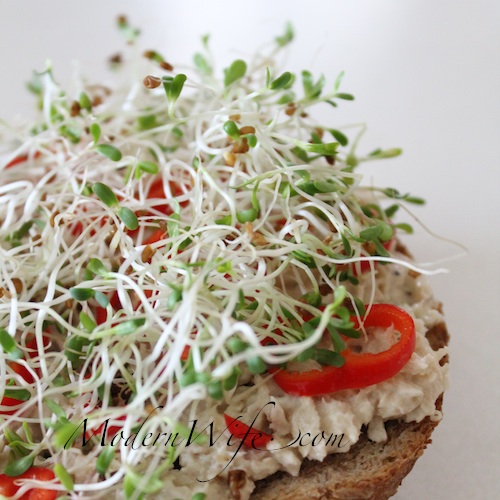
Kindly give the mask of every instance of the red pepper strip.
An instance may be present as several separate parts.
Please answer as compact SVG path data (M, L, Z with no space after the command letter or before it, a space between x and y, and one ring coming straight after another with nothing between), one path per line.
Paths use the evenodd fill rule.
M31 384L34 382L34 378L32 375L25 366L19 363L15 362L10 362L9 365L14 372L16 373L24 380L29 384Z
M25 162L29 159L28 155L20 155L7 164L5 168L10 168L18 164ZM32 159L35 159L39 157L41 153L38 150L32 157Z
M273 439L271 435L255 429L232 417L226 414L224 414L225 423L229 431L235 438L242 439L245 445L251 448L258 449L265 449L267 444Z
M107 319L107 313L106 309L99 306L97 306L95 310L95 318L97 325L100 325L104 323Z
M6 396L4 396L1 401L0 404L2 406L11 407L15 407L24 403L22 402L24 401L13 398ZM16 413L19 409L20 408L16 408L12 410L0 410L0 415L12 415Z
M164 190L163 180L161 176L158 176L153 182L148 193L147 198L150 199L158 198L161 199L167 199L167 196ZM153 207L156 210L166 215L169 215L173 213L171 206L167 203L162 203ZM184 194L183 189L176 182L170 181L169 183L171 192L174 197ZM180 203L183 208L189 204L188 200Z
M106 309L100 306L95 306L94 310L95 319L98 326L102 324L107 320L107 313ZM110 301L112 308L116 311L122 309L122 305L118 295L118 291L114 291L111 296ZM140 307L141 303L136 296L132 303L133 307L135 311ZM144 294L148 299L153 295L153 291L148 289L144 290Z
M21 486L15 483L22 479L35 479L41 481L50 481L54 479L55 475L53 471L42 467L32 467L19 476L11 477L4 474L0 474L0 496L7 497L12 497L17 493ZM58 492L56 490L52 490L40 488L31 488L19 498L22 500L54 500L57 496Z
M356 389L366 387L383 381L397 374L409 360L415 348L415 328L413 320L410 315L400 308L389 304L373 304L363 323L366 328L373 327L389 328L393 326L400 335L400 340L385 351L378 353L365 353L357 354L347 349L342 352L346 364L339 368L326 366L318 370L312 370L304 372L292 372L274 367L269 371L274 374L274 381L287 393L302 396L316 396L329 394L346 389ZM350 318L359 329L359 324L356 317Z
M9 363L9 364L13 371L22 377L28 384L32 384L34 382L34 378L25 366L19 363L13 361ZM32 335L32 337L28 339L26 343L26 347L28 348L27 355L30 359L38 356L38 349L36 337ZM43 345L45 349L49 344L50 340L47 335L43 335ZM40 376L41 372L39 368L35 368L35 372Z
M149 245L153 243L155 243L163 239L165 239L166 235L166 233L162 230L161 229L157 229L142 243L145 245Z
M28 384L32 384L34 381L34 377L25 366L19 363L13 361L8 364L14 372L21 376ZM37 342L35 337L33 337L27 341L26 346L28 349L27 353L30 359L38 355ZM24 401L6 396L1 400L0 405L9 407L21 405ZM4 410L0 411L0 414L9 415L13 415L18 409L13 410ZM48 336L43 335L43 343L44 347L47 347L50 341ZM40 369L36 367L35 371L40 375Z
M106 422L104 422L97 428L92 429L85 433L85 439L88 440L94 435L99 437L102 436ZM123 425L113 425L106 428L106 438L111 439L116 435L123 429ZM126 415L116 418L116 420L122 421L126 421Z
M188 345L186 345L183 350L182 354L181 355L181 360L186 361L188 360L190 351L190 346Z
M163 230L159 229L157 229L144 241L143 242L144 245L150 245L159 241L166 238L166 234ZM151 257L147 258L146 262L150 264L151 264L152 260L152 255Z

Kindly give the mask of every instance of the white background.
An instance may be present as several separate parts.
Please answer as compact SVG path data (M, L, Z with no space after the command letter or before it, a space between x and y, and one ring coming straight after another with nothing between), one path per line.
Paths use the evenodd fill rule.
M124 45L113 24L117 14L127 14L133 24L143 28L142 47L159 49L172 64L191 62L191 54L200 48L200 35L211 33L211 46L219 62L218 72L236 57L247 57L258 47L282 33L286 19L293 22L297 40L288 52L285 70L299 71L308 68L315 74L324 73L330 85L341 70L347 71L342 90L355 94L357 101L344 103L339 111L327 109L323 117L333 126L364 121L370 126L361 147L367 152L377 147L403 147L404 156L362 167L378 186L391 186L426 198L427 205L416 210L417 215L435 235L461 243L469 252L420 230L407 242L420 263L445 259L433 267L446 267L451 272L430 278L437 296L443 301L451 336L451 363L452 385L445 398L445 418L433 435L433 443L394 497L400 500L441 499L491 499L500 494L499 374L500 234L500 172L499 168L500 106L500 2L493 0L462 1L444 0L318 1L255 0L248 2L222 1L98 1L72 2L65 0L0 1L0 118L11 119L19 112L29 117L31 100L23 88L33 69L42 70L47 57L52 60L56 77L63 82L70 77L73 59L82 61L85 72L98 78L105 74L105 59Z

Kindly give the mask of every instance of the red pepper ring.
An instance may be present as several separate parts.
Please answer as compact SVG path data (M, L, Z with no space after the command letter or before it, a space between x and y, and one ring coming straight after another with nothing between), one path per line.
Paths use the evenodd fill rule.
M271 435L253 428L234 418L225 413L224 415L225 423L229 432L237 439L243 440L243 442L247 447L257 449L265 449L267 444L273 439Z
M15 477L11 477L4 474L0 474L0 496L3 498L7 497L9 498L15 495L21 487L18 483L19 480L30 479L47 482L51 481L56 478L53 471L46 468L33 466L23 473ZM20 500L54 500L58 495L58 491L53 489L48 489L37 487L32 487L25 492L20 498Z
M375 327L388 328L392 327L401 334L399 341L388 349L379 353L365 353L357 354L347 349L341 352L345 360L345 364L341 368L326 366L320 369L303 372L293 372L273 367L269 371L274 374L274 380L283 391L290 394L301 396L317 396L329 394L346 389L360 389L387 380L398 373L410 359L415 348L415 326L412 318L405 310L390 304L373 304L363 321L364 327ZM359 323L356 317L350 318L359 329Z
M29 160L30 158L27 154L25 154L16 157L5 166L5 170L6 169L10 168L18 164L23 163ZM40 151L36 151L34 155L31 156L31 159L36 159L41 155Z

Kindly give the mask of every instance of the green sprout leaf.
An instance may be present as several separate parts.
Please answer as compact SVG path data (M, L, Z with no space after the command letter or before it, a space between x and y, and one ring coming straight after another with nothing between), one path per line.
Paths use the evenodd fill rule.
M393 188L387 188L382 191L386 196L390 198L403 200L409 203L421 205L425 204L425 200L421 198L412 196L409 193L405 194L401 194L397 189Z
M167 227L168 233L170 237L175 237L179 235L179 228L180 214L178 213L174 213L170 215L170 218L167 223Z
M134 318L136 319L126 320L116 325L109 329L94 333L92 338L102 338L108 336L114 335L123 336L132 334L136 332L139 328L145 324L145 318Z
M285 26L285 30L284 34L275 38L275 40L279 47L283 47L290 43L294 38L294 32L292 24L288 21Z
M128 43L133 44L136 40L140 34L140 30L137 28L133 28L129 23L125 16L119 16L117 20L117 27Z
M28 470L32 466L34 461L34 456L28 455L9 462L5 468L4 472L6 476L12 477L16 477L22 474Z
M176 304L182 300L182 289L178 288L173 288L168 298L166 305L167 310L172 311L175 307Z
M95 322L84 312L82 311L79 316L80 323L81 323L85 330L89 331L87 332L92 332L97 326Z
M217 380L210 382L207 387L208 393L211 398L215 400L222 400L224 396L223 386L222 381L218 380Z
M64 125L59 128L59 130L62 136L67 138L71 143L76 144L80 142L81 138L81 131L73 127L65 125Z
M7 426L3 430L5 438L11 449L12 449L16 456L20 456L24 457L30 454L31 450L31 447L29 443L24 442L21 436ZM25 431L28 441L32 441L32 437L30 431L26 432L27 426L23 422L23 427Z
M109 272L104 265L99 259L95 258L91 258L87 266L87 269L91 271L93 274L97 275L106 276Z
M94 290L89 288L83 288L73 287L69 289L71 297L76 300L79 301L86 301L94 296Z
M265 362L258 356L254 356L249 358L246 362L247 365L249 370L252 374L258 374L263 373L267 370L267 366Z
M311 268L316 268L317 266L315 261L313 257L310 255L300 250L292 250L294 251L290 252L290 256L306 265Z
M411 234L414 232L413 228L410 224L406 223L397 223L399 224L395 224L394 227L403 231L407 233L407 234Z
M65 354L67 358L75 368L81 365L83 356L85 355L84 348L89 345L90 341L88 338L79 335L75 335L67 339L65 343ZM94 322L94 328L86 328L90 332L94 330L96 326ZM81 320L81 314L80 317Z
M109 304L109 300L108 298L103 292L99 291L95 291L94 297L95 299L102 308L106 308Z
M334 138L341 146L345 146L348 144L348 140L347 136L338 130L334 129L329 129L329 131Z
M396 204L393 204L384 210L386 217L389 218L393 217L398 210L399 210L400 206Z
M115 448L108 444L102 451L99 455L96 462L96 471L100 474L105 474L111 464L115 454Z
M37 72L33 71L33 73L32 80L26 83L26 86L28 90L32 93L37 96L41 95L43 91L43 83L41 79L39 74Z
M314 181L314 186L318 193L329 193L334 192L338 190L338 186L335 182L331 181Z
M126 207L120 207L116 212L118 216L128 229L132 231L137 229L139 225L138 220L136 215L133 211Z
M163 77L163 84L167 97L169 105L169 114L172 115L173 113L174 105L180 95L187 77L183 74L179 74L174 77Z
M18 388L12 389L6 388L4 392L4 395L18 400L21 401L26 401L32 398L32 394L28 391L24 389L16 389Z
M102 155L115 162L120 161L122 157L122 154L119 149L118 150L115 146L108 144L100 144L96 146L95 147L96 151Z
M232 372L224 381L223 386L224 386L224 390L228 391L233 389L237 384L239 376L241 372L239 368L235 367Z
M255 221L258 216L258 212L255 208L251 208L246 210L243 210L236 212L236 215L238 222L242 223Z
M337 92L340 87L343 77L344 79L345 72L343 71L341 72L340 72L336 79L334 83L334 92Z
M78 431L80 426L68 421L58 422L56 425L54 435L54 446L59 450L63 449L68 449L72 446L73 442L77 439L79 435Z
M309 71L305 70L302 73L302 81L304 92L305 97L308 101L316 98L320 96L323 89L325 83L325 79L323 75L319 78L317 82L314 82L312 74Z
M307 152L323 155L331 156L335 155L339 144L338 142L324 143L310 143L300 142L298 146Z
M242 59L237 59L227 68L224 69L224 85L226 88L230 85L236 81L240 79L245 75L247 68L247 64Z
M139 177L142 172L151 174L156 175L159 171L159 167L157 163L149 161L140 161L137 165L136 176Z
M119 205L118 199L112 190L106 185L100 182L95 182L92 187L92 190L97 196L101 201L109 207L115 207Z
M274 80L267 85L270 90L277 90L289 88L290 84L293 83L293 74L287 71L288 72L285 72L279 77Z
M124 490L126 499L132 498L137 499L142 497L142 495L137 495L138 491L147 494L152 494L162 489L164 484L155 474L146 481L144 481L144 476L137 474L130 470L126 474L124 482Z
M269 87L271 80L271 75L269 67L266 67L266 79L265 83L266 87Z
M22 350L17 347L13 339L8 332L4 329L0 327L0 344L5 352L10 356L8 356L11 360L23 358L23 354Z
M239 139L240 135L238 126L237 125L234 121L230 120L228 120L223 124L223 128L227 135L233 139L235 140Z
M57 477L61 483L67 491L73 491L74 487L74 483L73 479L69 473L62 464L58 463L54 467L54 472Z
M228 215L216 220L215 223L218 225L231 225L232 221L232 219L231 215Z
M67 418L65 410L58 404L54 401L50 399L44 399L44 401L47 407L51 410L53 414L57 416L58 420L63 421Z
M257 137L253 134L246 134L242 137L245 137L250 148L255 148L257 144Z
M85 92L81 92L79 98L79 104L81 108L86 110L90 112L92 107L91 101L89 97Z
M316 292L309 292L302 296L302 297L309 305L319 308L322 302L322 296L320 293Z
M228 349L233 353L236 354L244 351L248 348L248 344L242 340L238 337L231 337L227 342Z
M344 365L345 361L342 355L337 352L324 349L317 349L315 355L315 359L322 365L338 367L342 367Z
M372 159L380 159L393 158L401 155L402 153L402 149L400 148L389 148L391 149L383 150L377 150L373 152L369 155L371 160Z
M196 67L200 73L208 76L212 74L212 68L208 61L207 60L203 55L199 53L195 53L193 57L193 60Z
M332 97L345 100L354 100L354 96L352 94L344 93L337 93Z
M16 231L11 234L9 238L10 241L19 241L30 233L29 232L35 221L33 220L29 220L21 225L21 227Z
M145 130L149 130L158 126L157 117L156 115L152 114L146 114L148 115L139 116L137 119L137 125L139 129L139 130L143 131Z
M93 138L94 144L97 144L98 140L99 141L101 134L101 129L98 123L92 123L89 128L91 134Z

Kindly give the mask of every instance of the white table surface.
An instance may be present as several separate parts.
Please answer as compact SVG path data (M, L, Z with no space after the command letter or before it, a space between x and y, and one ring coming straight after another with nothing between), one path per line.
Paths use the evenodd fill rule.
M347 71L342 90L353 93L357 100L330 114L332 126L364 121L369 127L362 144L367 152L376 147L403 147L403 157L367 165L364 170L380 186L394 186L425 198L428 205L415 211L430 233L420 230L406 242L420 262L438 262L435 267L448 267L449 273L430 277L437 296L443 301L451 336L451 388L446 394L444 406L445 418L433 435L433 443L394 497L399 500L442 499L466 500L500 498L500 399L499 394L500 210L500 2L493 0L458 2L450 0L317 1L255 0L248 2L191 0L182 2L117 0L74 2L59 0L0 1L0 118L11 119L19 113L29 117L31 100L23 88L33 69L43 70L45 59L51 59L56 77L64 82L70 77L72 60L80 60L91 76L103 76L106 57L120 49L123 44L113 25L117 14L127 14L132 23L143 28L143 48L159 48L173 64L191 60L192 53L200 48L199 36L211 32L211 46L218 59L219 72L233 59L250 55L256 48L282 32L286 19L295 26L296 41L289 51L285 70L323 72L331 84L340 70Z

